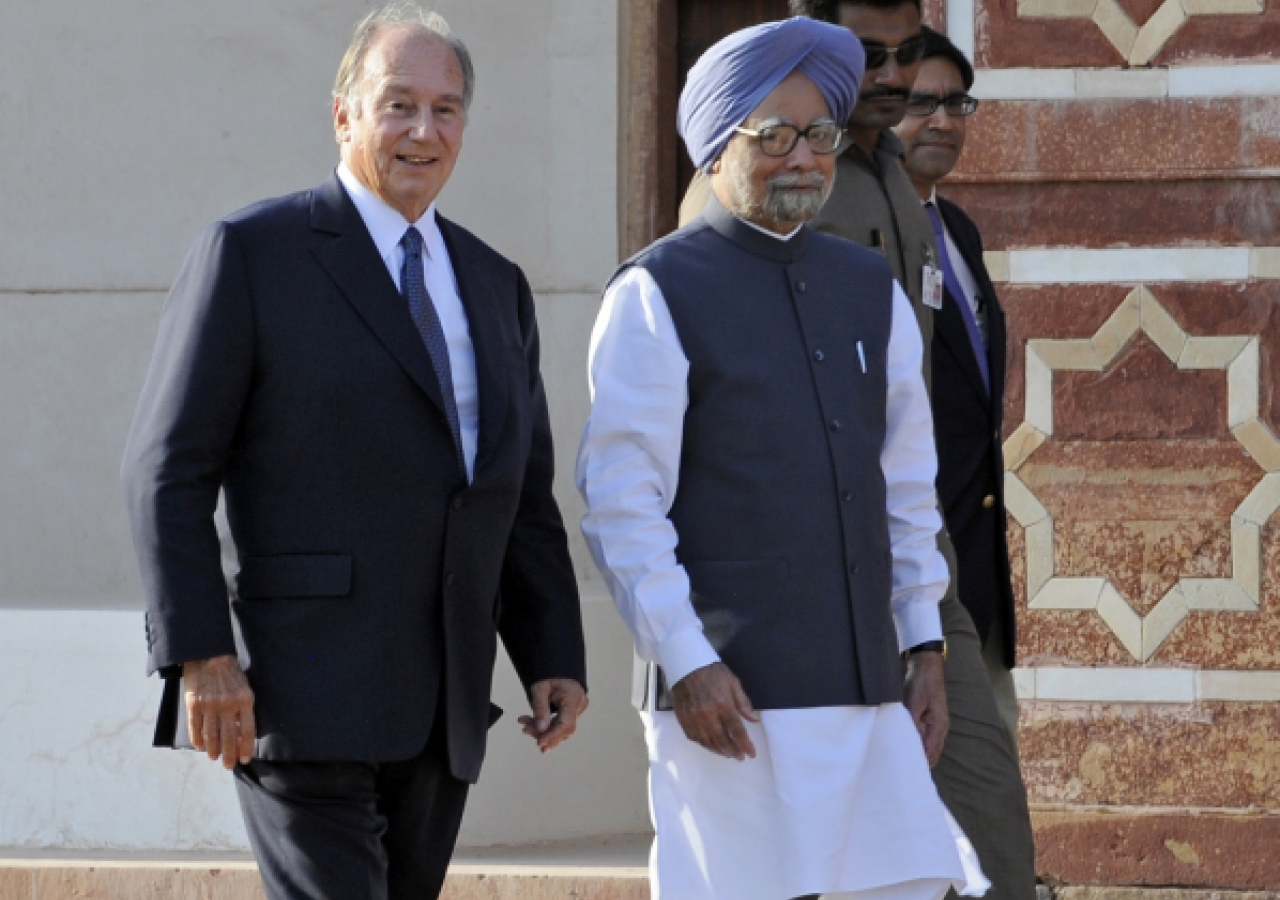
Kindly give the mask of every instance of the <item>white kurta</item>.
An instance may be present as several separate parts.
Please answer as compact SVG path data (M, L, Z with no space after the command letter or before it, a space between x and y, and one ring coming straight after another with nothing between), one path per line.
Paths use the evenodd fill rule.
M759 756L744 762L721 758L688 740L671 712L644 713L650 760L650 799L657 836L651 861L655 898L682 900L785 900L806 894L884 890L883 899L934 898L953 885L966 894L981 894L987 886L970 847L937 798L919 736L902 704L879 706L764 711L760 725L747 724ZM582 531L643 659L662 664L670 684L718 659L691 604L689 578L676 558L677 533L667 515L677 493L689 366L661 291L647 271L632 267L609 286L592 336L590 370L594 403L580 448L576 478L588 507ZM948 581L947 565L935 547L940 522L934 488L936 461L928 397L921 377L922 343L909 302L896 284L889 346L887 428L882 456L893 558L892 611L902 649L943 636L937 608Z

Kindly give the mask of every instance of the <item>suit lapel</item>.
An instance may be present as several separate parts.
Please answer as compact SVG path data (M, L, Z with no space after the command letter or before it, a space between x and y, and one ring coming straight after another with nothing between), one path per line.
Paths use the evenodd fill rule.
M443 417L444 411L440 387L432 363L403 298L397 290L358 212L335 175L312 194L312 228L332 236L313 247L312 252L347 300L391 355L428 397Z
M461 301L466 312L474 352L479 396L479 433L475 469L477 476L496 443L505 424L507 406L507 376L500 303L502 294L490 271L480 263L471 244L474 239L437 212L437 221L448 250Z
M981 245L976 228L960 208L945 198L938 196L937 205L947 229L977 285L978 291L986 302L986 348L990 388L983 383L961 310L952 302L944 304L952 314L946 340L948 347L961 361L975 388L991 407L993 415L997 415L996 405L1002 401L1004 374L1004 324L995 291L982 258Z

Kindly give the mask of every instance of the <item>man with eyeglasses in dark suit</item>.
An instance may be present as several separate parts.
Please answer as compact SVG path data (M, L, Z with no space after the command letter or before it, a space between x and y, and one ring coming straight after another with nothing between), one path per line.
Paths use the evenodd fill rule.
M960 207L937 194L937 182L953 170L964 148L967 118L978 110L978 101L968 94L975 80L972 65L947 37L924 26L924 50L902 121L894 130L903 145L902 168L911 181L934 234L944 286L942 307L935 311L931 357L934 379L931 394L939 468L936 484L947 530L956 549L959 596L981 639L985 682L970 664L963 678L947 677L952 724L946 753L965 763L965 778L956 780L958 792L969 793L988 782L1025 797L1020 780L1016 792L1008 782L1016 770L1018 705L1011 671L1015 661L1016 628L1006 533L1001 436L1006 336L1004 315L983 259L983 243L976 225ZM988 896L1028 896L1033 888L1033 850L1030 839L1024 799L1015 818L1012 802L998 837L1005 851L997 861L983 844L983 835L970 825L984 866L995 885ZM944 792L938 774L945 774L945 762L935 769L935 778L956 817L965 822L956 807L957 791ZM1000 719L993 721L989 703L993 696ZM979 793L973 802L981 806L986 798Z

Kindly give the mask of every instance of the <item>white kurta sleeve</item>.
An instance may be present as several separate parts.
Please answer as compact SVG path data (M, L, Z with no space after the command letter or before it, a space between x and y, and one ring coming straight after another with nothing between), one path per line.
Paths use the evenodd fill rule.
M917 322L907 297L895 281L891 332L887 356L887 429L880 462L887 486L887 506L893 564L892 610L901 650L942 637L938 604L945 593L950 577L945 559L937 548L937 535L942 526L935 490L937 461L930 401L922 374L923 344Z
M647 270L633 266L607 288L591 339L589 367L593 406L580 444L575 480L588 508L581 524L586 541L643 659L661 664L671 685L692 671L720 660L707 640L691 602L689 577L675 557L678 535L668 515L677 490L689 366L661 291Z

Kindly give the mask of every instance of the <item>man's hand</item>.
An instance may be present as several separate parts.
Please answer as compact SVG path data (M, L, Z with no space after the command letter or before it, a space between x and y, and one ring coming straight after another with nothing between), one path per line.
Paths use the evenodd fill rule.
M736 677L724 663L718 662L692 671L672 687L672 694L677 718L688 738L716 754L741 761L757 755L742 719L757 723L761 720Z
M563 678L554 678L535 683L529 690L532 715L519 717L518 721L523 727L523 732L535 739L541 752L545 753L559 745L574 733L578 719L590 704L587 695L580 683L573 679Z
M191 742L196 749L205 751L211 760L221 757L224 767L230 771L238 762L246 764L252 759L256 732L253 710L254 696L236 657L230 654L205 660L188 662L183 665L184 694Z
M905 704L910 713L921 736L930 767L936 766L940 758L949 726L949 717L946 698L943 656L938 652L921 652L910 655L905 682Z

